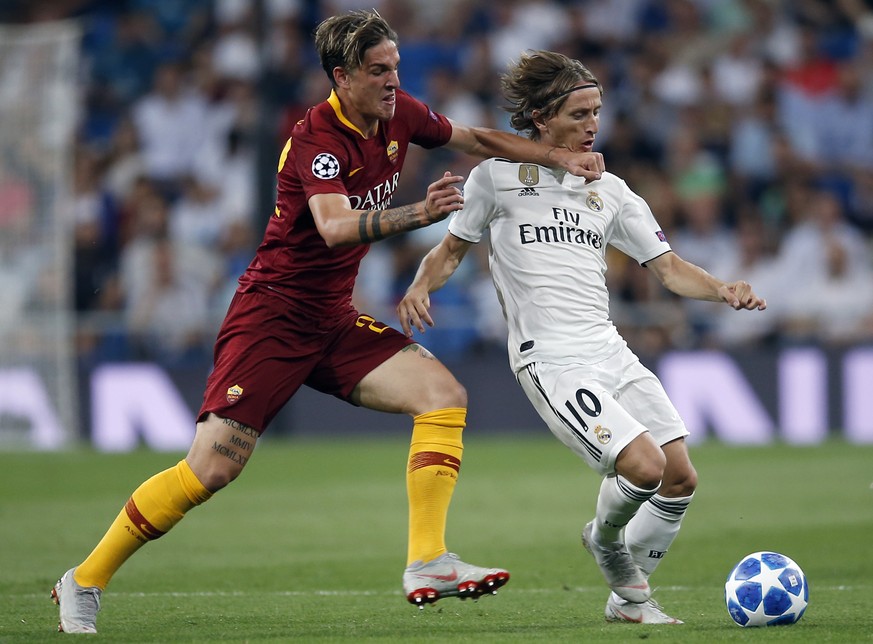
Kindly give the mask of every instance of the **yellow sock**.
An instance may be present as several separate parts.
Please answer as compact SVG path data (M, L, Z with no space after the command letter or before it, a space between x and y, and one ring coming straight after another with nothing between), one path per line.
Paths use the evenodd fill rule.
M445 535L447 514L459 472L463 450L461 436L465 424L466 408L447 408L426 413L415 417L407 471L407 488L409 504L409 533L407 566L415 561L428 561L446 552Z
M79 585L86 587L95 586L104 590L113 575L130 556L146 543L162 536L181 520L187 511L209 499L212 494L199 481L186 461L182 460L175 466L153 476L137 488L92 553L75 569L74 578Z

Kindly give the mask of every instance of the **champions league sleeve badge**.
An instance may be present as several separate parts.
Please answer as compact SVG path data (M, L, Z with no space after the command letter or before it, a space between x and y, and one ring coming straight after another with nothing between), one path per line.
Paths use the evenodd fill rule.
M322 152L315 157L312 163L311 169L314 176L323 180L331 179L339 175L340 165L335 156L326 152Z

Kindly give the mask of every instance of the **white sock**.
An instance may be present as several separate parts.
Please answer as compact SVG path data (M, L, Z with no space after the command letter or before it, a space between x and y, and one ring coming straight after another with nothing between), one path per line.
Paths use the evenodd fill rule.
M595 542L602 544L620 542L620 533L645 502L655 494L657 487L651 490L637 487L620 475L605 477L602 482L597 500L596 513L592 533L592 537Z
M694 495L685 497L669 498L656 494L641 506L639 511L629 522L625 530L625 543L635 563L647 576L652 574L661 561L678 534L686 510Z

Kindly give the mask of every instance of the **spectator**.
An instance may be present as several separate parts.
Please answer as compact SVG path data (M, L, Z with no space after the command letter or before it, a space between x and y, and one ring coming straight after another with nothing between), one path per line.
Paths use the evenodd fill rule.
M130 302L126 312L130 329L138 349L139 358L177 366L191 359L201 361L209 357L209 347L206 338L208 316L207 299L201 284L181 270L178 264L178 255L171 241L165 238L156 241L149 256L153 264L147 270L147 280L139 297Z
M145 193L133 214L132 236L122 250L120 258L120 273L121 285L127 301L126 307L130 310L138 309L142 300L146 297L153 283L152 272L157 263L154 257L157 248L169 238L169 217L170 205L160 193L153 191ZM172 239L175 256L174 264L175 270L182 273L185 280L195 280L207 296L213 292L221 274L221 262L216 249L208 249Z
M146 172L167 194L174 196L178 191L180 181L194 170L196 160L206 139L207 106L202 97L186 88L183 68L177 63L165 63L157 71L151 92L139 99L133 106L133 119L142 145Z
M869 268L870 260L868 245L861 232L847 221L844 206L834 194L824 190L807 189L804 193L805 199L794 204L796 222L787 233L781 246L780 257L785 273L793 276L798 283L807 284L828 274L831 270L828 246L836 243L843 248L848 271L853 272Z
M823 246L825 264L821 273L815 275L802 290L792 291L786 305L786 313L783 317L783 332L791 339L839 346L873 339L873 271L867 264L853 265L849 257L850 252L837 238L827 238Z
M741 275L748 279L768 302L768 307L773 314L765 316L731 316L720 310L711 311L712 318L711 335L705 339L708 346L729 347L759 345L772 340L778 329L778 315L783 306L783 297L790 289L791 279L780 267L777 258L777 250L773 234L766 227L758 213L750 212L739 218L735 237L739 252L714 258L713 272L731 280ZM806 289L801 290L808 296Z
M145 174L145 166L143 156L135 127L128 115L119 120L112 135L107 153L106 162L107 166L104 181L107 192L117 201L123 201L129 196L137 180Z
M82 147L77 152L74 165L73 195L66 201L68 225L74 240L75 309L81 311L96 308L103 285L116 270L118 257L120 213L114 198L101 184L102 175L99 160L92 150Z

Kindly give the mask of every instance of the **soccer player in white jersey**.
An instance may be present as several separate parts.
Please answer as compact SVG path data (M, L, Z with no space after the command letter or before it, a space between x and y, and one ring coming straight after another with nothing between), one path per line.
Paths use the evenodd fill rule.
M489 261L493 279L509 328L508 348L511 366L523 390L554 435L604 477L598 493L595 518L583 528L582 539L611 589L605 610L607 620L664 624L683 623L665 613L652 598L648 580L674 540L698 482L685 442L688 432L656 376L641 364L609 319L609 297L605 278L608 243L650 269L669 290L684 297L723 302L735 309L763 310L767 305L745 281L724 282L676 255L646 203L620 178L606 171L600 180L588 182L557 168L492 158L475 167L465 185L463 209L454 215L445 238L427 254L396 312L406 335L434 324L429 312L429 294L444 285L471 247L490 231ZM583 64L555 52L527 52L502 78L513 127L554 148L591 152L597 132L603 88Z

